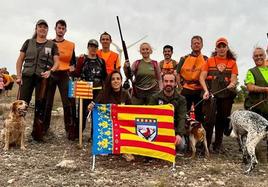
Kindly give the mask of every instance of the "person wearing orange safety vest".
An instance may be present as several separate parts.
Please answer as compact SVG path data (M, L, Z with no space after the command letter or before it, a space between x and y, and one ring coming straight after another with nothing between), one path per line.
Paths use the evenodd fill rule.
M55 25L56 37L53 41L57 45L59 52L59 66L56 71L51 74L48 85L49 89L48 89L46 106L44 118L45 118L44 129L46 133L49 129L51 118L51 112L53 107L53 103L56 89L57 86L61 96L62 106L63 104L65 131L68 139L73 140L75 139L74 130L75 122L74 121L72 107L70 98L68 98L68 91L69 73L74 71L75 66L76 62L75 51L74 53L75 44L72 42L64 39L64 36L67 30L67 23L63 20L58 20Z
M163 50L164 60L160 61L159 64L161 71L161 73L162 75L168 73L176 73L176 71L177 61L173 60L172 57L173 51L173 47L169 45L165 45L163 48Z
M193 36L191 40L191 46L192 52L189 54L185 56L181 57L181 58L177 67L177 71L178 75L179 83L182 88L181 94L186 98L187 104L187 111L191 110L191 105L199 103L196 107L195 109L196 119L198 121L203 122L204 116L202 112L202 103L200 103L201 99L202 101L201 92L203 89L199 82L199 79L202 67L206 62L208 56L204 56L201 52L203 45L203 40L201 36Z
M206 130L208 147L211 143L212 136L214 127L215 125L215 141L213 144L213 150L215 153L219 153L223 150L222 147L223 134L230 135L229 126L229 118L236 93L235 90L237 82L238 69L237 67L235 55L233 53L229 48L227 39L223 38L219 38L216 42L216 48L212 55L202 67L202 71L200 75L200 83L204 90L203 99L208 100L211 96L211 92L214 96L215 102L216 103L215 110L209 111L213 113L212 116L216 116L214 123L209 123L205 125Z
M5 90L4 92L5 96L9 96L8 92L10 91L8 90L12 90L14 83L14 79L9 74L5 74L4 75L3 70L1 70L2 75L4 84L4 90Z
M97 51L97 56L105 60L105 62L107 74L109 74L115 70L121 71L120 70L121 67L119 55L111 50L110 49L110 45L112 41L111 35L109 33L105 32L101 34L100 38L100 42L103 48Z

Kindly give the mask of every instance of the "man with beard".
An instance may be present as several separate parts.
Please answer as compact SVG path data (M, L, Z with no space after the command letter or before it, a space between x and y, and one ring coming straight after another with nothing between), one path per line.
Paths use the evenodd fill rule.
M161 74L170 73L174 73L176 69L177 62L171 58L173 53L173 47L169 45L165 45L163 48L163 50L164 60L160 61L159 66L160 64Z
M74 120L73 113L71 105L71 101L68 97L68 89L69 73L74 71L76 62L76 59L74 50L75 46L74 43L64 39L64 36L67 30L67 26L65 20L58 20L55 25L56 37L53 41L56 43L59 50L59 66L57 70L51 74L51 77L49 81L49 89L47 95L47 100L45 114L45 132L49 129L51 117L51 114L56 87L58 87L61 97L64 113L64 118L65 130L67 134L69 140L75 140L74 128L75 124L74 125Z
M196 104L202 99L201 96L202 87L199 82L199 78L203 64L205 64L207 59L208 59L206 56L202 55L201 50L203 46L203 40L201 36L193 36L191 40L191 46L192 52L189 54L181 58L178 65L177 66L177 70L179 82L182 86L182 90L181 94L186 97L187 105L187 110L188 112L191 108L191 104ZM195 110L196 116L196 120L203 122L204 117L202 113L202 104L200 103L196 106Z
M180 151L184 150L186 145L184 136L186 132L185 129L186 108L186 102L185 98L178 93L175 88L176 88L177 84L176 83L176 77L177 76L172 73L167 73L162 76L163 88L159 93L153 95L149 101L149 105L153 105L172 104L174 107L174 125L176 137L176 144L178 147Z

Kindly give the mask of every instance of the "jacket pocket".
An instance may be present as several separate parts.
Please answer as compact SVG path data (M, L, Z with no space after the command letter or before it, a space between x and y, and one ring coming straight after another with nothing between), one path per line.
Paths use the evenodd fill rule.
M34 75L33 74L35 71L35 66L33 65L36 65L32 62L26 62L26 59L24 65L23 63L23 67L22 74L28 76Z
M34 58L35 60L34 56L29 56L31 57L25 57L24 62L25 60L24 66L27 66L29 64L33 64L34 62Z
M40 59L41 64L39 65L42 67L48 67L48 68L53 66L54 63L53 62L51 58L47 58L47 56L42 56Z

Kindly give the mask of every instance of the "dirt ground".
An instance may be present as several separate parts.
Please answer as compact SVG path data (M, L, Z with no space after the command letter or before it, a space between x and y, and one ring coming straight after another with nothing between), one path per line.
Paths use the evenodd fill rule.
M92 157L90 149L90 145L87 141L89 135L87 131L84 135L82 149L78 149L78 141L68 141L65 134L62 116L53 116L51 128L44 144L33 141L31 137L32 115L33 109L30 109L26 117L27 121L26 138L27 136L27 151L22 151L17 147L12 147L9 151L5 152L0 147L0 186L77 186L162 186L209 186L213 187L218 186L250 186L254 187L263 186L268 186L268 169L266 149L266 142L263 140L257 148L257 154L259 163L253 172L249 175L243 175L243 165L241 162L241 157L236 140L230 137L224 137L224 143L225 153L221 154L212 154L210 160L204 159L200 154L197 159L193 160L183 157L177 156L176 163L176 171L172 170L172 164L165 161L155 159L145 162L143 157L136 156L135 162L127 162L120 156L113 155L96 157L96 168L93 172L91 169L92 163ZM0 130L3 126L3 118L9 110L2 107L2 113L0 110ZM14 95L0 99L0 104L9 103L15 99ZM57 166L62 160L68 160L71 162L66 166Z

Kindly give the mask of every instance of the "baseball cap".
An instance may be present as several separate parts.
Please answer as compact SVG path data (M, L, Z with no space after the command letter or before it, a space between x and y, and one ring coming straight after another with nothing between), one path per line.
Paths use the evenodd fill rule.
M41 19L37 21L36 26L42 24L46 25L48 28L48 25L46 21L42 19Z
M98 41L94 39L92 39L88 41L88 46L91 45L93 45L97 47L99 46L98 43Z
M221 43L222 43L228 46L228 42L226 38L222 37L220 38L216 41L216 46L217 46Z

